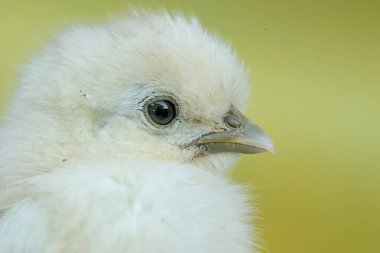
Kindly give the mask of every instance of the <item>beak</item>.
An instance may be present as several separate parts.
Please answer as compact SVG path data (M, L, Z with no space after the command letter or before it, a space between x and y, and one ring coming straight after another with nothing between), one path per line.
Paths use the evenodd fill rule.
M212 133L202 136L191 144L202 148L206 154L210 154L226 152L235 153L255 154L267 151L274 153L275 151L274 144L267 134L257 125L253 123L234 107L225 115L224 120L225 124L228 128L228 130L221 132Z

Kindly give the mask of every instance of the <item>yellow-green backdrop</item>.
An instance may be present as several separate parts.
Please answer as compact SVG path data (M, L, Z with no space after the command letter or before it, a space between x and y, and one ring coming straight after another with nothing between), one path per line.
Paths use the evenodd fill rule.
M380 2L375 0L358 1L350 0L242 1L203 0L181 1L76 0L54 1L0 0L0 106L2 111L15 86L18 67L28 59L32 52L38 50L51 36L57 28L74 23L91 21L122 13L130 7L163 7L171 10L175 9L196 14L207 28L218 33L233 45L251 73L251 81L253 88L248 115L263 126L271 135L277 146L277 155L244 156L233 173L234 180L254 186L261 212L260 228L267 252L296 253L380 253L380 28Z

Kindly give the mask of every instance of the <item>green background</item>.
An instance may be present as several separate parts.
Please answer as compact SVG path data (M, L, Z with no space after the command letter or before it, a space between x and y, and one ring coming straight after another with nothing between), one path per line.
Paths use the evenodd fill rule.
M277 148L277 155L243 156L233 175L236 181L250 185L257 196L261 218L258 222L267 252L296 253L380 253L380 19L380 1L335 0L307 1L255 1L119 1L115 0L17 1L0 0L0 107L3 112L17 81L17 69L53 35L56 30L67 25L95 20L121 14L131 7L141 7L175 9L193 13L198 16L207 29L218 33L233 45L251 73L251 83L253 88L248 115L263 126L275 141Z

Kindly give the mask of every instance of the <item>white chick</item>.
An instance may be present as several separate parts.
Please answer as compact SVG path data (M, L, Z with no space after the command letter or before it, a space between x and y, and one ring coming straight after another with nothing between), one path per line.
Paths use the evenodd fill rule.
M224 174L232 165L239 153L257 153L267 150L273 151L273 144L267 135L241 113L245 106L248 94L247 76L241 64L229 47L215 36L204 31L196 19L162 13L157 14L136 12L123 18L104 23L71 28L63 32L39 55L33 58L23 71L19 86L4 118L0 133L0 253L240 253L257 252L254 228L249 224L252 212L247 195L242 187L231 183Z

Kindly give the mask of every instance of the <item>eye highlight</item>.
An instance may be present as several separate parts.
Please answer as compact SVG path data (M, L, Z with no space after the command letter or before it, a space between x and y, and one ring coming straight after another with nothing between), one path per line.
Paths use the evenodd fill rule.
M168 96L161 96L150 100L145 104L144 109L145 116L151 124L157 127L167 127L171 125L177 117L178 111L178 107L176 101L172 98Z

